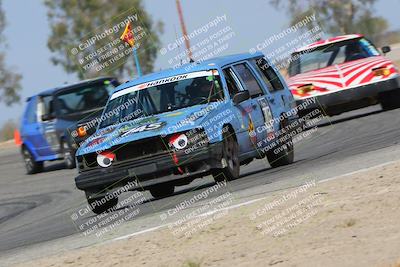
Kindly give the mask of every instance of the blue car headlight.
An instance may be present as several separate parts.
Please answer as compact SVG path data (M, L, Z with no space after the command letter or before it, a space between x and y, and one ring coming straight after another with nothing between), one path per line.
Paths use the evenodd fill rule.
M169 137L169 147L174 151L178 151L183 150L191 152L195 151L197 149L202 148L206 146L208 146L209 142L206 132L202 129L192 129L192 130L175 134Z

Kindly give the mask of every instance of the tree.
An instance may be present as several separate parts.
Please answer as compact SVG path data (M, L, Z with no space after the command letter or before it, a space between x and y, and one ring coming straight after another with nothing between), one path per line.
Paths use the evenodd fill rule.
M160 46L158 34L162 33L162 22L154 23L143 7L141 0L121 0L117 1L99 0L89 0L85 1L73 0L44 0L48 10L48 15L51 31L48 41L48 47L54 54L51 59L55 65L60 65L69 73L75 73L81 78L85 78L105 75L122 76L127 75L132 76L135 67L130 48L125 45L125 56L116 60L111 60L118 54L113 54L123 44L119 38L124 29L122 24L127 17L132 18L136 15L137 20L132 21L133 28L142 30L134 34L137 39L144 32L144 37L136 41L140 64L143 72L151 72ZM95 41L90 43L92 37Z
M374 42L375 44L380 46L385 44L383 40L387 40L387 37L385 33L387 32L388 28L388 24L386 20L384 18L380 17L375 17L370 13L372 12L368 11L360 17L360 18L355 25L355 28L359 30L360 33L362 33Z
M300 1L292 0L286 1L270 0L270 3L277 8L287 10L290 14L292 18L291 25L293 25L304 17L305 15L315 13L318 20L318 24L322 26L323 30L327 33L335 35L354 33L363 33L377 43L381 40L382 33L388 29L388 25L386 21L383 17L376 16L371 13L377 0L351 0L347 1L339 0L318 0Z
M14 130L18 128L18 124L15 121L11 120L7 120L0 129L0 141L5 141L13 139L14 135Z
M21 89L20 81L22 77L20 74L15 73L6 65L5 60L5 53L0 51L0 101L5 103L8 106L14 103L19 102L20 98L19 92ZM6 26L6 21L4 11L2 8L2 1L0 0L0 47L5 50L6 46L5 37L3 36L3 32Z

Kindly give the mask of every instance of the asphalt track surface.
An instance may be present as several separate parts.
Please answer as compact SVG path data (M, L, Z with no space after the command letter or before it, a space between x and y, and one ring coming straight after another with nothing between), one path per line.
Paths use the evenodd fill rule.
M310 179L324 179L347 173L393 160L400 159L400 109L384 112L377 106L368 108L333 117L318 124L318 130L313 132L295 145L295 163L291 165L273 169L263 160L257 160L248 165L242 167L241 178L228 183L228 190L238 195L256 195L268 190L277 182L283 180L295 180L299 177ZM76 189L74 183L75 170L65 170L62 162L54 162L45 164L45 172L34 175L25 175L25 170L19 152L16 148L0 148L0 256L10 251L23 251L26 246L34 246L42 242L76 234L77 230L71 219L71 214L86 202L83 192ZM201 178L186 186L178 187L174 195L165 199L151 200L142 204L140 217L171 208L181 201L213 185L212 177ZM215 192L215 196L222 193L222 192ZM87 218L94 215L88 213Z

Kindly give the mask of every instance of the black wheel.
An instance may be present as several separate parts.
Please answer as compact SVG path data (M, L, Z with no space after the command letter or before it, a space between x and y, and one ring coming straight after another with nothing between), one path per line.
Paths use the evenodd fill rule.
M224 167L220 169L212 170L212 174L216 182L221 182L225 180L230 181L238 178L240 173L240 161L238 155L239 147L234 134L229 131L223 137L222 159Z
M287 125L287 121L284 121L281 125L281 130L282 134L275 139L276 144L275 148L267 151L266 154L268 160L272 168L274 168L290 164L294 161L294 152L292 139L290 135L285 135L286 131L285 129Z
M63 154L64 161L66 168L71 169L75 168L76 167L75 156L75 152L71 149L65 141L61 141L61 150Z
M391 110L395 109L400 108L400 92L398 91L390 91L386 93L385 93L380 96L380 103L383 110Z
M43 171L43 162L39 161L35 161L34 158L30 152L27 148L23 147L22 150L22 154L24 161L27 174L31 174L38 173L42 171Z
M162 198L164 198L170 196L174 193L175 186L172 184L158 184L160 185L156 185L149 188L149 190L152 196L157 199Z
M110 196L112 195L107 195L103 197L97 197L91 193L85 191L86 195L87 201L92 211L96 214L100 214L107 211L112 208L116 206L118 203L118 197Z

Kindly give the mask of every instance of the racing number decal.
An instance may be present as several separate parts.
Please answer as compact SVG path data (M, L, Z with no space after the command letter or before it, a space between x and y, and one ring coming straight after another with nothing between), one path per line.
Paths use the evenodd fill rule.
M143 132L146 131L156 130L164 126L165 123L163 122L155 122L157 123L152 123L140 126L135 127L121 134L123 135L120 136L124 137L130 134Z
M267 133L268 134L272 132L274 132L273 119L273 118L270 107L266 99L264 98L260 98L262 99L258 99L258 101L261 107L264 119L264 123L266 127Z

